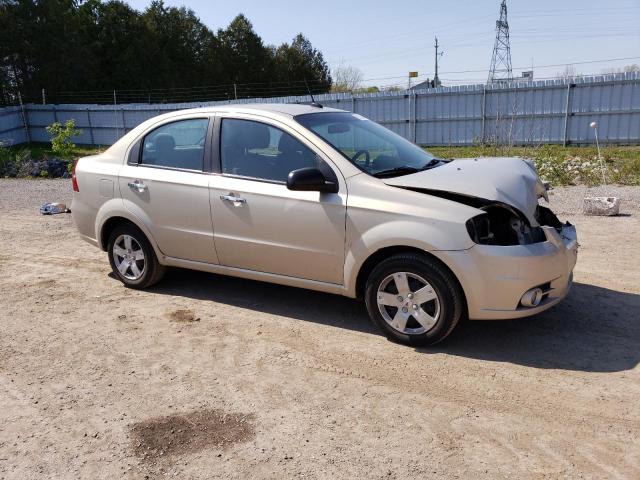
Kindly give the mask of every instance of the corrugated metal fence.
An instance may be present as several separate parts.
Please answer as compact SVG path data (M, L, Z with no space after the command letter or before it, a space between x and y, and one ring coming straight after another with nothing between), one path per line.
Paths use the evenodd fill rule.
M518 82L506 85L467 85L412 91L365 94L328 94L315 97L323 105L356 112L382 124L410 140L423 145L469 145L479 143L529 144L551 143L562 144L586 144L595 142L594 132L589 127L590 122L597 121L600 139L603 143L640 144L640 72L622 74L530 82ZM74 119L77 127L84 131L75 143L108 145L145 120L159 114L178 109L239 103L285 103L310 102L309 96L200 103L96 105L27 105L23 107L11 107L0 110L0 143L46 142L50 139L44 127L56 121Z

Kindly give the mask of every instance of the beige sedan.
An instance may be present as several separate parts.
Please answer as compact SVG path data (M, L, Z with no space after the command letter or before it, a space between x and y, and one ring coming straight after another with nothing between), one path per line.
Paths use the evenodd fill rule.
M506 319L536 314L558 303L568 292L577 255L576 228L560 220L538 201L547 194L530 161L516 158L438 159L389 130L361 116L316 105L273 105L217 107L173 112L150 119L129 132L104 153L78 160L73 177L73 216L81 237L107 252L114 272L127 287L146 288L161 280L166 267L181 267L363 298L371 318L389 338L409 344L431 345L444 339L462 319Z

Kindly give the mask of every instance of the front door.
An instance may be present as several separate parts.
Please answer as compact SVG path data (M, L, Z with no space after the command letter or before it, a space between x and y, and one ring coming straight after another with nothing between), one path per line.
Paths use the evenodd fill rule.
M213 216L215 246L221 265L337 284L343 283L346 206L346 186L342 178L308 146L294 136L272 125L245 119L223 118L220 129L220 173L212 176L210 182L210 198ZM301 192L288 190L285 184L289 171L306 167L319 167L339 182L339 193Z
M148 226L159 248L166 256L210 263L218 263L215 252L208 190L209 174L203 173L209 118L192 118L163 124L146 135L140 145L141 152L136 158L132 159L120 170L119 181L120 192L127 208Z

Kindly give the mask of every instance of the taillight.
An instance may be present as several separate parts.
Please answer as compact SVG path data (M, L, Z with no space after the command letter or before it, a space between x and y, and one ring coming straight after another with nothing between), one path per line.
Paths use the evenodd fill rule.
M77 181L76 173L76 169L80 159L78 159L74 164L73 168L72 169L72 185L73 191L78 192L79 192L79 189Z

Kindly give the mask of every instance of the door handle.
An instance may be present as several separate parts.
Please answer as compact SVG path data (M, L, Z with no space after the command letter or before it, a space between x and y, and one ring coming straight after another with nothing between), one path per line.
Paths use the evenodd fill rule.
M139 179L135 179L134 181L128 183L127 185L131 188L141 193L147 190L148 187Z
M244 204L246 204L246 199L232 194L228 194L230 195L220 195L221 200L233 203L234 206L238 207Z

